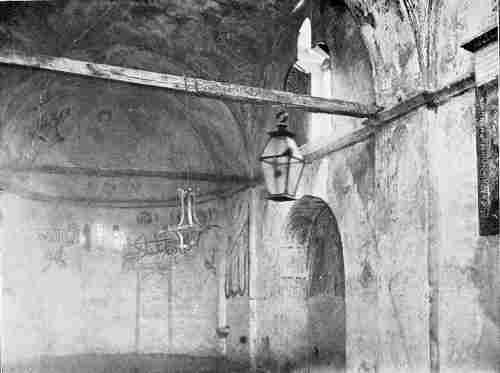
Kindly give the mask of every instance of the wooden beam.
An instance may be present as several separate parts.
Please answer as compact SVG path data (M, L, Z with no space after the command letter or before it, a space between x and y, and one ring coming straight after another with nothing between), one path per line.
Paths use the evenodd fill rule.
M187 180L219 183L250 184L258 184L261 180L238 175L227 175L196 172L180 171L125 169L111 169L93 168L46 165L38 166L6 166L0 167L0 172L23 173L51 174L56 175L72 176L105 177L109 178L120 177L133 177L162 178L172 180Z
M452 98L475 88L476 84L474 75L470 74L447 85L435 91L424 91L409 99L396 105L389 109L381 112L372 118L364 121L362 128L330 142L316 145L312 144L307 144L302 147L304 157L307 162L312 162L329 154L340 150L357 143L364 141L377 132L380 128L405 115L424 106L431 108L435 108L447 102Z
M265 104L278 104L311 112L335 114L356 117L370 117L378 111L377 107L354 102L303 95L280 91L220 82L141 70L88 62L61 57L40 56L30 56L18 51L2 49L0 53L0 63L37 68L96 78L154 87L164 88L169 90L191 94L202 97Z
M423 106L427 105L428 101L429 92L424 91L402 102L387 110L381 111L376 117L364 121L362 125L374 127L381 126L396 119L405 115Z
M443 87L429 94L428 97L429 102L428 103L429 106L438 106L444 104L452 98L462 94L476 87L476 81L474 73L467 76Z
M307 149L305 145L303 148L304 156L305 161L309 163L322 158L327 155L368 139L375 133L377 129L373 127L366 126L358 130L352 132L340 138L312 149Z
M421 107L426 106L435 107L443 104L451 98L462 94L475 87L475 78L473 74L470 74L447 85L435 91L424 91L398 104L387 110L381 112L371 118L364 121L363 124L367 126L381 126L405 115Z
M461 47L470 52L475 52L489 44L498 40L498 25L492 25L483 31L479 33L479 34L461 45Z

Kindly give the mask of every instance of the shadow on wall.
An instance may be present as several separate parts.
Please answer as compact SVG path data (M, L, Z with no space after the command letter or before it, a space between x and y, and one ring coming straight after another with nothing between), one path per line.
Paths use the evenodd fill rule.
M65 373L69 372L86 373L159 373L167 372L184 373L212 373L247 372L246 367L217 357L203 357L173 354L147 354L125 353L123 354L86 354L62 356L43 356L29 363L2 368L2 372L11 373L31 372L36 373Z
M346 338L345 325L345 277L342 242L336 219L330 207L320 198L306 195L296 202L289 213L287 227L288 233L307 249L307 271L308 275L306 292L307 314L307 332L310 354L304 365L307 372L311 367L316 371L320 371L324 368L329 371L342 370L345 365L345 342Z
M497 235L493 236L480 237L477 241L473 264L469 269L471 278L475 287L479 290L478 301L485 316L484 321L479 348L480 354L480 359L489 366L494 366L500 369L500 356L499 352L500 342L500 252L500 237Z

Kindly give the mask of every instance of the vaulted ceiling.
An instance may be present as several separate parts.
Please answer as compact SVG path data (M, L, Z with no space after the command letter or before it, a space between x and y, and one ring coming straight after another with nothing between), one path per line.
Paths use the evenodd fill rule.
M118 169L167 170L250 176L257 168L257 157L272 117L272 108L191 97L162 90L46 72L38 70L0 66L0 161L2 166L28 167L44 165ZM68 0L43 3L0 5L0 45L33 54L46 54L148 70L265 87L279 88L287 67L294 60L296 36L304 15L292 12L297 1L249 0L196 0L88 1ZM0 176L13 186L58 197L125 200L132 198L167 198L173 195L179 183L162 179L73 177L26 173L10 173L3 171ZM220 190L221 186L213 183L199 183L203 193Z

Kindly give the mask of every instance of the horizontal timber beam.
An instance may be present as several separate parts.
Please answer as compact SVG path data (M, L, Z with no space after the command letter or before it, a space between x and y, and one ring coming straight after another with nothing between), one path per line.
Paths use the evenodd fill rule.
M436 107L443 104L453 97L460 95L475 87L475 78L473 74L471 74L439 89L435 91L424 91L396 105L389 109L382 111L373 117L363 122L364 125L369 126L380 126L392 121L424 106L432 107Z
M334 141L311 148L302 148L306 151L303 151L304 158L307 163L309 163L322 158L327 155L345 148L360 142L364 141L374 134L378 130L375 128L366 126L358 130L352 132Z
M343 149L347 147L366 140L384 126L401 117L424 106L431 108L435 108L447 102L452 98L461 95L475 87L475 76L471 74L439 89L435 91L424 91L411 98L400 103L389 109L382 111L372 118L363 122L364 127L333 141L314 146L314 144L307 144L302 147L304 157L307 162L312 162L322 158L329 154Z
M260 88L174 75L82 61L61 57L54 57L41 55L31 56L18 51L3 49L0 53L0 63L41 69L128 83L161 88L191 94L202 97L245 102L267 104L277 104L312 112L333 114L364 118L373 116L379 110L374 104L372 106L354 102L303 95L283 91Z
M4 166L0 167L0 172L23 173L51 174L55 175L72 176L107 177L105 178L124 177L134 177L161 178L171 180L184 180L199 181L219 183L229 183L250 185L260 183L261 180L238 175L229 175L182 171L145 170L135 169L110 169L60 166L48 165L41 165L39 166Z

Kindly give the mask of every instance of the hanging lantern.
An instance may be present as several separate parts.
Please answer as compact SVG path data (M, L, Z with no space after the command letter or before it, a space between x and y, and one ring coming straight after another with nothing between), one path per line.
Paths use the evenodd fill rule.
M276 201L286 201L295 200L297 190L302 174L305 162L294 139L295 135L288 130L286 122L288 118L288 114L284 111L280 111L276 116L278 123L276 130L269 132L270 137L259 160L260 160L267 189L269 194L267 198Z

